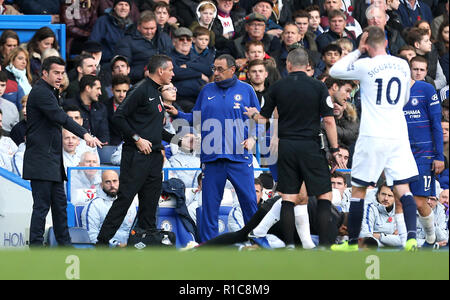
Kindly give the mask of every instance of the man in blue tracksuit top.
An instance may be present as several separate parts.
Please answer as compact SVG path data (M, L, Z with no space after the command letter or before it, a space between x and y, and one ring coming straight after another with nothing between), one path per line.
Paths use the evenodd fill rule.
M443 136L441 122L441 105L436 91L432 85L423 81L412 81L411 85L409 101L403 108L408 127L409 138L412 152L416 161L419 172L419 180L410 183L411 191L415 198L419 215L419 220L426 234L426 241L430 244L434 244L436 237L434 227L434 218L433 213L430 207L427 203L427 197L436 195L436 186L435 188L436 175L440 174L444 169Z
M206 85L202 90L191 113L184 113L177 110L172 106L166 106L166 110L171 114L188 121L192 126L201 125L202 144L201 151L201 160L204 177L202 184L202 213L199 217L199 235L202 243L218 235L218 217L219 209L227 179L233 184L241 206L244 218L244 222L248 222L257 209L257 203L254 185L254 172L252 164L252 154L249 150L255 145L256 135L256 127L249 126L250 120L244 113L246 107L260 107L256 94L251 86L238 80L234 74L236 70L235 59L228 55L223 55L216 59L213 66L215 82Z

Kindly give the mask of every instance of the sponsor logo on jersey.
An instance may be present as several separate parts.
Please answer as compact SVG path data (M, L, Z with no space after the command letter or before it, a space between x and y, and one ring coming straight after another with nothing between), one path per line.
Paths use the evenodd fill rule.
M240 109L240 103L235 102L234 105L234 107L232 108L236 109Z

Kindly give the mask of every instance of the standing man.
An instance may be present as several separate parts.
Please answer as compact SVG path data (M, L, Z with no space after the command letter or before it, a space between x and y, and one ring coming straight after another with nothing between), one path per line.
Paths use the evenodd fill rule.
M410 187L415 199L419 215L418 219L426 235L426 242L432 246L436 241L434 221L434 214L427 202L428 197L436 197L436 176L440 174L445 168L445 160L443 146L443 133L441 123L441 105L436 91L432 85L423 81L416 81L411 78L411 86L409 102L404 107L405 116L408 126L409 138L412 152L416 161L419 172L419 179L411 183ZM413 65L413 59L411 62L411 70ZM398 202L396 206L401 206Z
M339 151L337 139L336 127L332 109L333 105L326 86L321 82L306 75L306 71L309 64L308 54L303 48L297 48L289 53L286 64L289 75L271 86L267 92L266 103L260 113L255 107L248 108L245 114L255 120L262 120L266 122L271 116L276 106L279 115L278 124L278 135L279 139L278 150L279 155L277 163L278 171L278 189L283 198L280 215L280 220L287 247L294 247L295 219L294 207L298 199L301 186L305 182L309 196L317 196L318 204L319 244L324 245L331 243L327 239L328 233L331 228L331 208L332 192L329 168L325 153L321 148L319 137L322 116L330 146L330 150L335 159ZM302 208L308 210L305 204Z
M33 209L30 228L30 246L42 246L45 227L45 219L51 207L56 239L59 245L66 246L71 243L67 225L67 202L63 182L67 180L63 162L62 149L62 127L72 132L86 141L87 145L93 147L97 146L102 147L102 142L88 134L84 128L68 117L58 104L58 90L63 81L63 76L65 72L65 61L58 57L53 56L44 60L41 68L42 76L35 84L29 95L27 106L27 147L24 155L23 178L31 181L33 200Z
M169 85L174 75L172 61L170 57L163 55L154 55L150 60L147 67L150 75L136 85L132 92L128 94L114 114L113 121L122 134L125 142L123 146L120 170L120 185L118 193L118 199L114 202L105 219L98 236L97 245L107 245L120 227L135 196L139 193L139 208L137 226L144 230L156 229L156 212L162 186L162 176L163 156L161 152L163 139L169 143L174 136L163 129L164 109L160 89L163 85Z
M388 55L386 51L387 40L384 32L381 28L374 26L369 26L363 34L358 49L349 54L337 62L330 70L331 77L347 80L360 80L362 111L359 136L356 143L352 167L352 194L348 222L349 241L339 245L333 245L331 249L337 251L358 251L358 238L360 233L364 208L364 200L368 186L378 181L380 176L384 170L387 186L394 186L394 193L400 200L403 206L406 226L408 233L405 250L414 252L417 248L416 233L416 205L408 184L418 179L417 166L409 146L408 131L406 121L404 116L403 107L409 100L410 78L410 70L408 64L405 60ZM359 59L360 55L367 53L370 57Z
M202 183L202 211L199 232L201 242L205 242L218 235L218 217L220 204L223 196L225 184L227 179L231 182L236 191L246 224L257 210L256 194L254 186L254 172L252 162L253 155L250 151L255 144L255 134L245 122L249 119L244 115L246 106L259 107L258 99L253 89L249 84L239 81L235 75L236 69L235 59L229 55L222 55L215 60L213 69L215 82L206 85L202 90L191 113L184 113L171 106L166 106L169 113L180 118L187 120L192 124L198 122L194 117L201 116L201 125L202 145L201 160L204 177Z

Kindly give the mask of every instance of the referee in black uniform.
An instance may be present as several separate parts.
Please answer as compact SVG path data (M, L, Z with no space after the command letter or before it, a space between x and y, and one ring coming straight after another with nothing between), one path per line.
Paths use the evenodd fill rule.
M320 245L328 245L332 243L327 237L331 227L331 208L332 192L330 174L325 152L322 148L319 136L321 120L323 120L328 140L331 146L330 151L335 159L339 150L336 127L333 112L333 106L326 87L323 83L306 75L306 69L309 63L307 52L300 48L290 52L287 58L287 68L289 76L273 84L267 92L266 102L260 113L254 108L247 108L246 114L251 118L260 122L266 122L271 116L273 111L277 107L279 116L278 124L279 144L277 165L279 174L278 187L283 199L280 216L281 227L284 232L286 246L294 245L295 223L294 208L301 186L304 181L309 196L316 196L318 200L318 221L319 241Z
M169 133L163 129L164 113L165 112L160 91L161 86L169 84L173 76L173 64L170 57L163 55L154 55L150 60L148 65L149 77L141 81L126 97L113 116L113 121L122 134L124 139L120 169L120 184L118 194L118 199L114 202L105 219L98 236L98 245L107 245L122 223L134 198L138 193L139 199L139 206L137 226L143 230L156 229L156 214L162 186L162 178L163 156L161 152L163 148L162 140L170 142L174 135Z

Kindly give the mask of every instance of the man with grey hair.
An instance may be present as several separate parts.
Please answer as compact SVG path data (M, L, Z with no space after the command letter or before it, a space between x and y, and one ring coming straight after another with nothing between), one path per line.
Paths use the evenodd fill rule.
M393 55L397 55L400 48L406 44L399 31L386 24L389 19L389 17L384 9L385 8L379 5L373 4L368 7L366 11L366 15L367 21L369 26L376 26L380 28L385 32L387 37L388 43L386 50L387 53ZM359 43L360 36L357 42Z
M307 198L298 193L305 182L308 195L318 197L318 220L319 243L324 246L332 244L333 240L329 236L331 225L331 207L332 193L330 173L326 156L319 137L322 117L330 146L329 150L336 161L339 152L336 127L333 112L333 105L325 84L307 76L306 72L309 62L308 53L303 49L299 48L290 52L287 58L287 66L288 76L272 85L267 93L266 102L260 112L254 107L247 108L246 116L264 123L270 119L276 106L279 115L278 126L279 143L277 168L279 173L277 189L283 197L280 215L280 222L287 247L293 247L295 230L295 215L303 215L306 226L301 230L309 231L309 222L307 210Z

